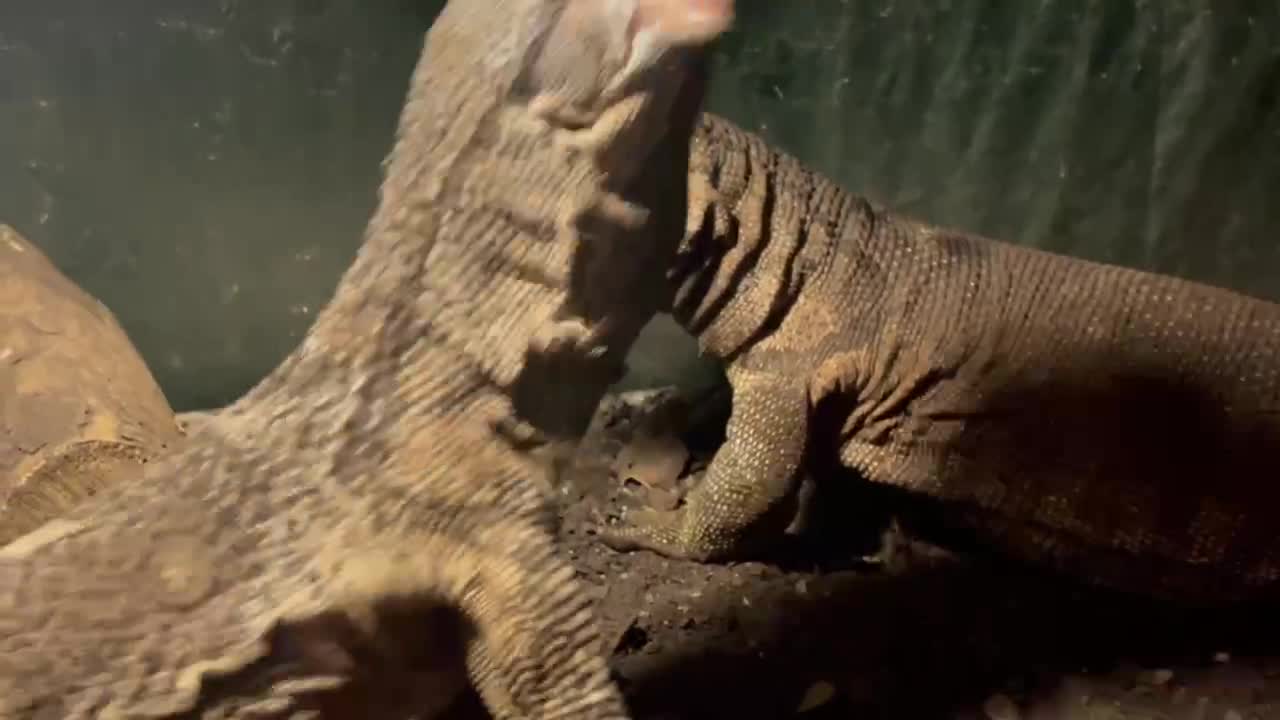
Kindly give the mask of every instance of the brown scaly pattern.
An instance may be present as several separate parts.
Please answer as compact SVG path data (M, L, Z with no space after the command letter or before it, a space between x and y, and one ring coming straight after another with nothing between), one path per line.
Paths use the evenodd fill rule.
M0 225L0 546L30 531L106 486L138 474L143 463L168 452L182 439L172 411L151 373L111 311L59 271L40 250L8 226Z
M183 449L151 465L138 482L118 483L73 511L64 537L0 561L0 718L429 717L452 700L469 677L498 718L623 718L626 710L608 672L590 600L555 546L545 460L567 453L641 326L667 299L650 279L670 263L683 225L688 142L702 92L698 47L731 21L732 2L660 0L452 0L432 26L411 85L375 213L353 266L299 348L244 398L192 431ZM597 269L634 266L638 278L624 281Z
M725 360L735 399L726 442L684 507L671 512L641 510L602 536L617 549L649 548L669 555L704 560L737 558L772 540L791 516L799 476L805 467L838 462L868 480L942 501L950 520L1011 555L1119 588L1193 602L1228 602L1263 595L1280 576L1280 538L1271 515L1280 495L1275 469L1280 455L1280 306L1214 287L1006 244L909 220L853 195L725 120L704 115L692 146L688 232L673 274L679 288L673 312L709 354Z

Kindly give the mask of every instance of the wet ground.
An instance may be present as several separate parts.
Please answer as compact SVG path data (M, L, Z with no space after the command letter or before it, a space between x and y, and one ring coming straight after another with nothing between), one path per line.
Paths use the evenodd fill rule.
M815 506L856 522L841 522L815 515L797 523L805 532L791 536L772 561L715 565L667 560L647 552L621 554L607 550L589 533L594 507L613 514L624 504L641 502L670 507L715 446L716 412L689 421L690 408L652 394L635 393L607 402L586 447L585 460L564 489L566 512L563 540L587 584L595 590L618 677L638 718L892 718L1082 720L1160 719L1233 720L1280 718L1280 638L1279 624L1262 612L1196 613L1082 588L980 555L950 553L881 528L853 510L858 500L821 494ZM866 525L868 532L849 534L851 525Z

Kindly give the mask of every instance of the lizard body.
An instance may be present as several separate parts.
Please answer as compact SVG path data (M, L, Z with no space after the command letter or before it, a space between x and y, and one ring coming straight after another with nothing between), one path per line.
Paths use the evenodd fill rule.
M411 84L374 213L355 261L301 344L277 369L233 405L192 429L181 449L150 465L137 481L117 483L71 511L61 537L0 559L0 718L430 717L456 697L468 677L496 717L622 718L626 711L608 672L590 599L554 546L555 517L544 474L572 447L637 332L669 296L647 278L669 264L683 224L688 141L703 89L699 49L732 20L732 0L451 0L430 29ZM623 281L599 270L622 263L637 268L635 280Z
M871 483L938 500L952 522L1013 557L1061 569L1084 579L1167 598L1213 603L1246 599L1273 588L1280 573L1280 537L1270 516L1280 493L1275 481L1280 448L1280 306L1214 287L1007 244L910 220L856 196L723 119L705 114L694 136L687 232L671 275L678 288L672 313L707 353L726 362L734 399L725 442L685 505L673 511L638 510L623 524L602 530L603 539L618 550L642 548L704 561L742 557L771 541L791 517L804 468L842 465Z

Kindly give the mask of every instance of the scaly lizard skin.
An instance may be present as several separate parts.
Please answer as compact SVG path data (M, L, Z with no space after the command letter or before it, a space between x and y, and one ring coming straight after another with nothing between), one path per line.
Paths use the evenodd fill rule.
M454 699L469 674L491 712L499 718L623 718L626 710L608 672L590 599L553 543L555 518L541 458L567 453L640 328L670 295L650 278L670 264L685 216L688 143L702 92L700 48L732 20L732 0L451 0L429 31L388 162L378 205L356 259L300 347L242 400L193 430L186 444L135 481L118 483L72 511L64 536L0 561L0 718L427 718ZM621 264L636 268L634 279L600 271Z
M638 510L621 525L601 529L604 542L620 550L647 548L669 555L706 561L742 557L774 539L791 516L803 468L842 464L867 480L941 501L949 521L1013 556L1119 588L1197 603L1231 602L1265 594L1280 576L1280 533L1275 530L1276 468L1280 460L1280 306L1200 284L1001 243L912 221L855 196L723 119L704 115L692 146L688 231L672 274L678 287L673 313L707 353L725 361L734 396L726 441L684 506L673 511Z

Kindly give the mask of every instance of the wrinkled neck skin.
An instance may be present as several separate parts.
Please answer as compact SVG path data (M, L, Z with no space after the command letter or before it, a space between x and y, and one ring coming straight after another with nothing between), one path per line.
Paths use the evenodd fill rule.
M848 292L849 287L883 287L888 280L885 268L875 259L883 243L896 241L885 234L880 210L803 165L799 160L768 145L762 138L714 115L702 114L695 129L691 147L688 213L684 235L669 276L676 291L671 312L684 328L697 337L704 353L729 362L758 345L781 324L804 290L809 299ZM868 325L880 308L860 307L858 320Z
M641 328L670 298L661 277L671 261L684 224L688 142L703 90L701 55L692 53L640 96L629 97L631 112L605 113L591 129L611 152L565 147L566 131L531 117L520 103L503 102L514 79L483 78L471 68L453 67L447 53L433 56L430 39L412 82L376 210L355 261L299 348L227 413L247 420L258 434L284 433L281 441L319 447L341 445L344 464L363 454L376 464L388 451L386 438L433 431L456 420L487 423L535 446L551 439L577 442L606 387L623 373L625 355Z

